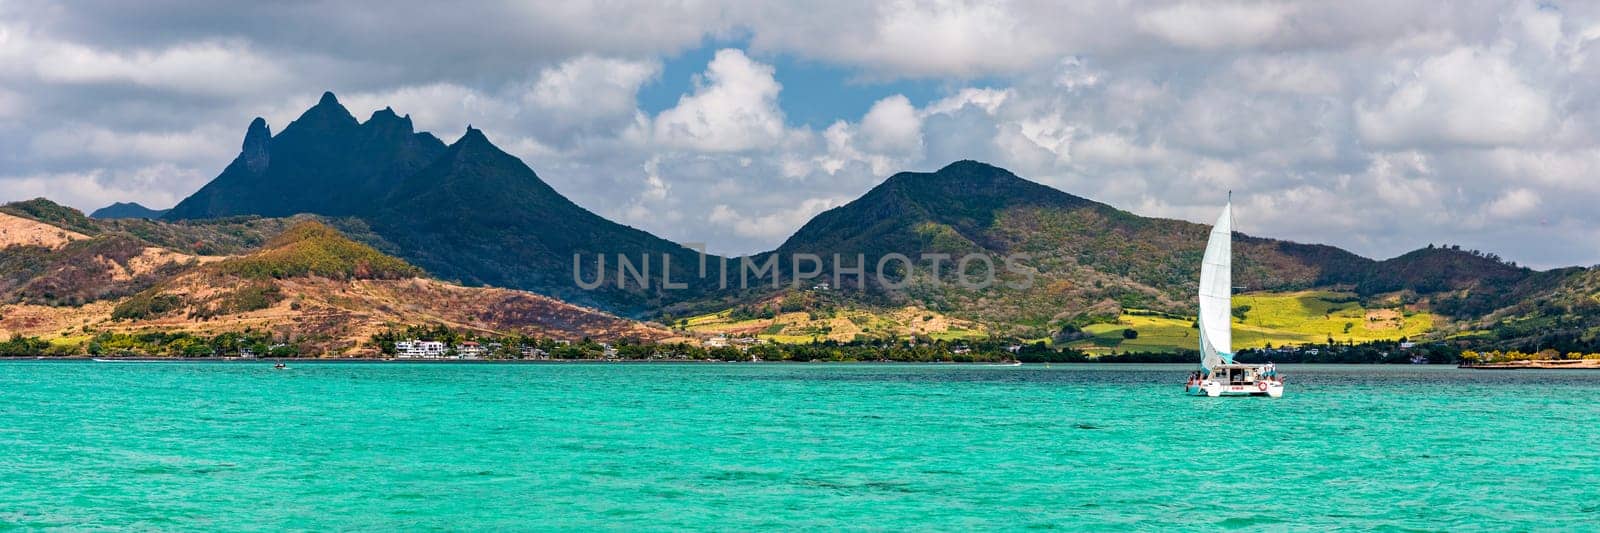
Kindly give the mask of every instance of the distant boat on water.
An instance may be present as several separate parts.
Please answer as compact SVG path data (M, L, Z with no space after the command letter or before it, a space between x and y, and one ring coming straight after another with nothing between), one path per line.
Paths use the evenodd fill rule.
M1185 386L1186 393L1211 397L1226 396L1258 396L1281 397L1285 387L1273 364L1257 365L1235 363L1231 340L1231 294L1233 289L1231 277L1231 256L1232 215L1231 198L1212 228L1202 262L1198 295L1199 311L1198 320L1201 358L1200 369L1191 375Z

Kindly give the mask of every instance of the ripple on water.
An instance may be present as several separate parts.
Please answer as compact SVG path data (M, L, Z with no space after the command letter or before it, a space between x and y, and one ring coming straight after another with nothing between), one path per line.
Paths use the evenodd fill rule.
M211 529L907 529L1562 529L1596 520L1600 429L1600 373L1483 373L1431 367L1282 367L1295 387L1282 399L1215 400L1181 395L1185 365L1065 365L1007 368L948 365L363 365L299 363L290 377L241 365L100 365L72 362L0 363L0 523L28 528ZM275 513L239 513L269 501Z

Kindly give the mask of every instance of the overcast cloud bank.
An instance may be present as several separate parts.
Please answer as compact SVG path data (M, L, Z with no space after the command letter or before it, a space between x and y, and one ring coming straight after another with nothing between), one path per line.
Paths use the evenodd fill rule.
M195 6L160 2L55 3L0 0L0 201L45 196L88 210L120 200L167 208L217 174L234 155L251 117L264 116L276 132L330 89L360 118L388 105L449 142L470 123L525 160L559 191L601 214L678 241L708 242L713 253L769 250L818 212L849 201L897 170L932 170L958 159L980 159L1057 188L1144 214L1204 222L1233 188L1242 232L1338 245L1382 258L1435 242L1459 243L1540 267L1600 263L1600 141L1600 77L1595 56L1600 20L1589 4L1552 2L1154 2L1135 11L1123 2L781 2L698 2L592 6L570 3L368 6L313 2ZM865 113L812 129L788 119L778 68L797 60L845 66L856 78L823 81L844 84L933 79L949 89L927 102L887 93ZM710 42L739 43L719 49L675 105L651 113L639 105L640 88L659 81L666 60Z

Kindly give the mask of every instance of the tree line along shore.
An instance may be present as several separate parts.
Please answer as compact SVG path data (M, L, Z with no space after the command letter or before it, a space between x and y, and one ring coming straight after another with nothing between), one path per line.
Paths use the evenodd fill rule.
M1040 340L1031 342L1001 339L946 340L917 338L863 341L819 341L793 344L761 343L711 347L683 342L648 342L625 338L604 341L587 338L571 340L531 335L496 335L435 325L396 326L373 335L355 349L341 355L308 353L293 339L280 337L269 331L232 332L209 335L181 332L100 333L73 342L51 341L17 335L0 342L0 357L309 358L344 359L408 359L399 348L409 342L430 341L449 347L430 359L516 360L743 361L835 361L1072 363L1076 362L1141 363L1189 363L1199 360L1195 350L1149 352L1133 351L1094 354ZM1549 367L1583 367L1590 362L1600 363L1600 354L1502 351L1467 351L1447 342L1417 343L1375 341L1242 350L1235 357L1246 363L1437 364L1485 367L1523 361L1575 361L1579 363L1549 363Z

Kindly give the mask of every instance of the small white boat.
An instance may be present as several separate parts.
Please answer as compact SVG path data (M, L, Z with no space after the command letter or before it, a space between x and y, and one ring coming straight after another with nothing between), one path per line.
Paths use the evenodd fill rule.
M1277 378L1273 365L1228 364L1220 364L1212 368L1212 373L1193 376L1185 386L1185 391L1190 394L1212 397L1227 396L1256 396L1281 397L1284 391L1283 381Z
M1232 219L1231 198L1211 231L1202 262L1198 295L1199 311L1198 319L1201 361L1199 370L1191 375L1185 386L1186 393L1211 397L1228 396L1255 396L1282 397L1284 385L1273 364L1257 365L1235 363L1231 340L1231 293L1233 289L1231 277L1231 247Z

